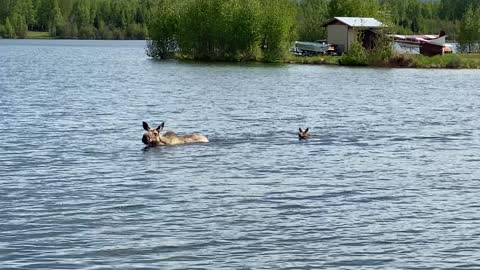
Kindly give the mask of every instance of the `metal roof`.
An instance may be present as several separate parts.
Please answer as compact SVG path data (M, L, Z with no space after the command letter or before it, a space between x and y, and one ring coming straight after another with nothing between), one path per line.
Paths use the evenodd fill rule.
M335 21L338 21L342 23L351 27L362 27L375 28L384 27L385 25L379 21L373 18L355 17L335 17L323 24L324 27L330 24Z

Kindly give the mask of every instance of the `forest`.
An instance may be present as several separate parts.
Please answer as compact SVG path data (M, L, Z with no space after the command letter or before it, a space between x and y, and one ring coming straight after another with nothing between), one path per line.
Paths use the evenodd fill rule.
M0 36L7 38L26 38L29 31L47 32L51 38L80 39L146 39L148 35L148 22L150 18L152 9L156 6L157 0L0 0Z
M322 23L335 16L374 17L388 25L390 33L403 34L434 34L444 30L451 41L459 42L464 51L479 51L478 42L480 35L480 1L476 0L0 0L0 36L7 38L26 38L31 31L47 32L50 38L89 39L150 39L155 46L149 51L157 57L166 57L174 50L180 50L183 56L190 58L233 58L238 59L279 58L294 40L312 41L326 38L325 29L321 27Z

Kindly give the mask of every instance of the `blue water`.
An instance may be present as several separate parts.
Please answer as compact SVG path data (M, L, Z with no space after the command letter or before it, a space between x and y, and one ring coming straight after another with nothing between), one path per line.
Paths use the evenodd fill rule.
M169 61L159 62L146 58L142 41L64 41L0 40L0 269L480 269L480 70L371 69L300 65L212 64ZM165 121L166 129L181 133L200 132L208 135L211 143L144 149L142 142L142 120L155 126ZM313 136L309 141L299 142L295 134L299 127L309 127Z

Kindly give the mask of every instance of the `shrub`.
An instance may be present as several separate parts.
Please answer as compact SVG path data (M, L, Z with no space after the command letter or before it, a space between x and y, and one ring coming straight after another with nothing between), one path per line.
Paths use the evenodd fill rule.
M351 44L349 51L345 53L340 57L339 61L340 65L357 66L364 66L368 65L367 53L366 52L365 48L357 41L356 41Z
M82 39L95 39L95 32L93 27L91 26L84 26L79 29L79 38Z
M403 54L397 54L399 55L395 55L388 60L388 66L393 67L413 67L414 63L414 60L412 56L411 55Z
M421 55L417 55L415 58L414 65L415 67L424 68L460 68L464 67L462 60L458 55L454 54L451 54L447 55L438 55L431 57Z

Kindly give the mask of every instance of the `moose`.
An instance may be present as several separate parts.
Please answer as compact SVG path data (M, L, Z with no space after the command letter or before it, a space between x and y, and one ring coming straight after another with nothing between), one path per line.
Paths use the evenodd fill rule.
M148 146L173 145L192 143L205 143L209 142L208 138L204 135L197 133L186 135L178 135L174 132L168 131L162 135L161 132L164 128L165 122L163 122L156 128L150 128L148 124L144 120L143 127L146 132L144 134L142 138L143 143Z
M310 138L310 134L308 133L309 129L308 127L304 130L303 131L300 127L299 130L298 134L299 140L306 140Z

